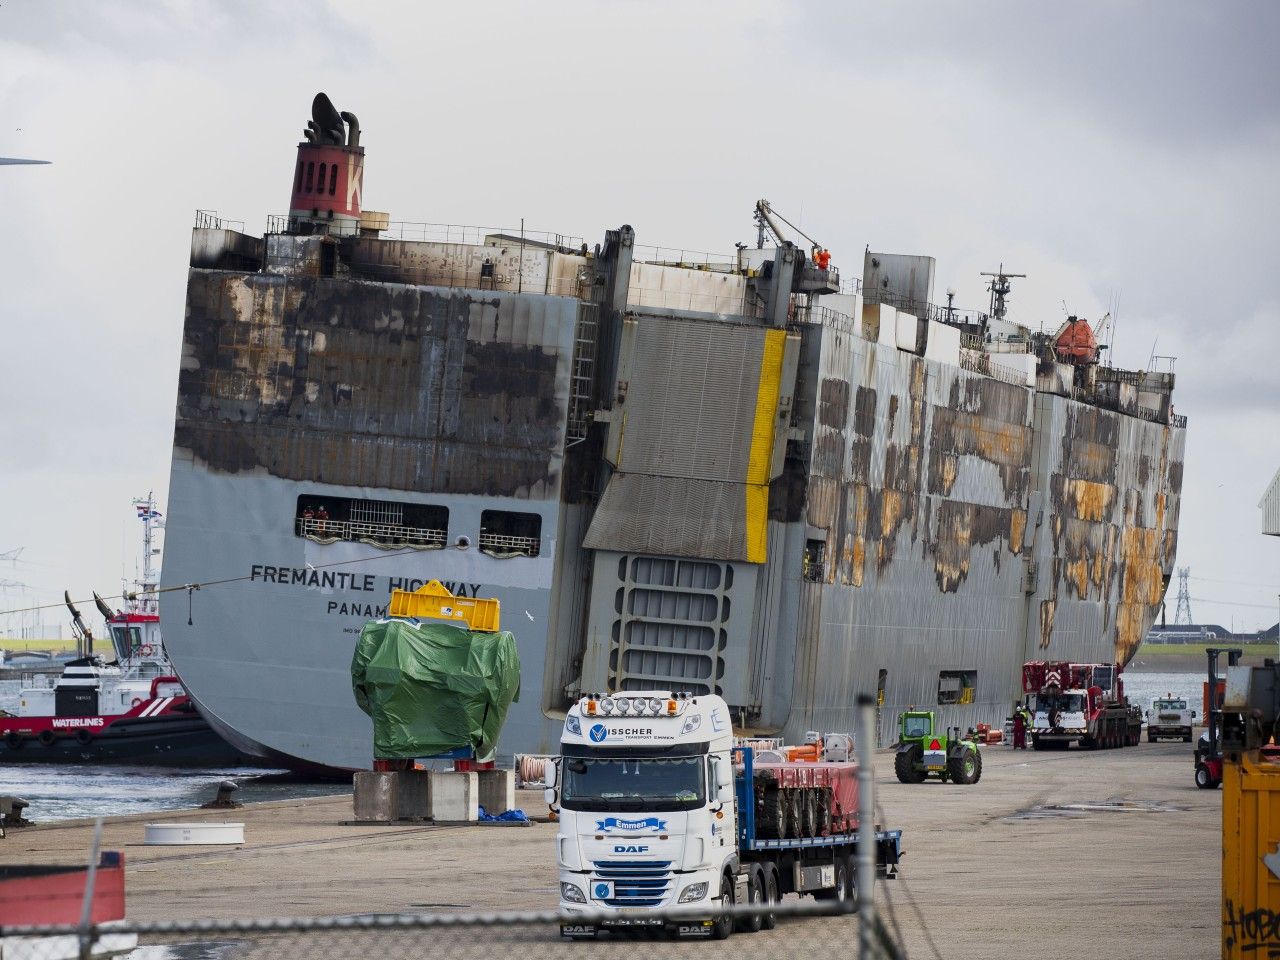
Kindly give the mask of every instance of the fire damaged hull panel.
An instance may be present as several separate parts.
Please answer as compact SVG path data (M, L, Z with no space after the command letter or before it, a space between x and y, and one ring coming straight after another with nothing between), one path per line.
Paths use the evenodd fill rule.
M260 274L241 275L192 270L174 444L218 472L253 473L325 483L498 496L554 496L558 488L576 300Z

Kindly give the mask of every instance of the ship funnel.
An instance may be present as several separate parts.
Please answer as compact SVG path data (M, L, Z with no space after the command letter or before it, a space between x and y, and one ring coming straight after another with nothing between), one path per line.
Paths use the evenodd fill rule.
M325 93L321 92L313 100L311 117L304 130L304 142L299 142L290 205L290 231L301 233L324 233L336 235L355 235L360 226L364 150L359 146L360 128L354 113L338 111Z

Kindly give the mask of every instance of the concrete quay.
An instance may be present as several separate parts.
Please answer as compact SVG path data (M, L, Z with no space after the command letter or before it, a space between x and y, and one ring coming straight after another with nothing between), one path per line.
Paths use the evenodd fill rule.
M1218 955L1221 824L1221 793L1195 789L1188 745L1144 743L1135 749L1038 753L998 747L984 749L984 777L972 788L932 782L904 786L893 779L891 755L877 757L877 798L884 825L904 829L903 879L878 886L879 906L892 905L910 957L932 956L913 898L946 960L1040 957L1207 957ZM353 826L350 793L332 797L265 803L225 812L197 810L110 819L104 829L104 847L126 852L128 915L138 921L409 912L472 912L555 909L557 885L552 823L536 823L529 828L485 826ZM798 946L841 943L853 954L857 923L851 918L797 918L779 924L778 930L695 947L701 952L779 956ZM93 825L78 821L14 830L0 844L0 863L84 861ZM245 822L243 847L143 847L144 822L224 819ZM516 803L535 817L545 811L540 791L519 791ZM577 955L609 950L603 943L565 945ZM645 951L667 954L665 944L645 944ZM541 928L528 936L545 940L549 931ZM696 948L676 943L680 956Z

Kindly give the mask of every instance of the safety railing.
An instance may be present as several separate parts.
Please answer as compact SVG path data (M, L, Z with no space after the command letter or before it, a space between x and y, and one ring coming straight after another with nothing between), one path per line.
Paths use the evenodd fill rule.
M568 252L579 252L583 245L583 238L552 231L523 229L519 227L485 227L473 225L406 221L391 221L384 227L379 227L378 238L422 242L434 242L473 245L484 245L491 238L498 239L502 246L518 245L523 242L532 245L549 246ZM266 233L293 233L293 218L288 215L268 215ZM323 232L324 223L314 223L315 232ZM307 220L308 226L312 226L314 222Z
M479 546L481 551L500 557L518 556L537 557L540 550L540 539L535 537L513 536L481 532L479 539Z
M447 540L447 531L394 524L309 518L297 518L297 535L323 543L342 541L360 542L382 547L416 547L428 549L445 547Z
M219 216L216 211L197 209L194 226L198 229L224 229L244 232L244 221L227 219Z
M1010 369L992 361L992 355L967 349L961 349L960 354L960 367L971 372L979 373L1004 382L1025 387L1027 383L1025 375L1018 371Z

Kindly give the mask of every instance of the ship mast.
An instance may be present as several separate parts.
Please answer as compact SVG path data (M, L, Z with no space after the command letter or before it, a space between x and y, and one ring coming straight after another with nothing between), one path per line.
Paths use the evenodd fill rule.
M158 601L156 590L158 586L159 572L153 565L153 558L159 553L159 549L153 547L154 531L164 527L163 515L157 510L153 492L149 491L145 498L134 498L133 502L138 516L144 523L144 553L141 577L137 583L135 612L158 615Z

